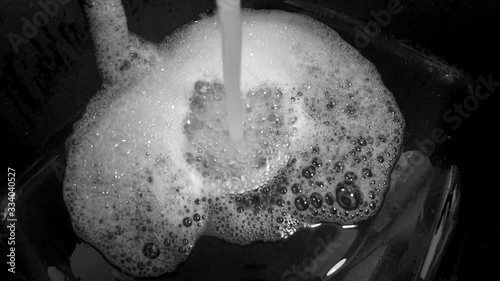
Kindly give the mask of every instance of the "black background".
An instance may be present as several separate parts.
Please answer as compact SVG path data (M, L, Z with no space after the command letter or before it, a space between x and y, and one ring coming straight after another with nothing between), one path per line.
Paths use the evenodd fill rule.
M0 7L0 147L2 172L8 166L22 172L43 154L62 141L71 130L71 124L82 114L85 104L100 87L100 82L92 51L92 46L82 10L83 1L70 1L61 7L62 12L51 18L35 37L15 51L7 37L9 33L22 34L22 16L31 20L39 8L35 0L1 2ZM484 280L498 280L500 228L498 168L498 137L493 133L499 129L497 111L499 86L496 91L465 119L461 127L451 133L451 138L447 143L450 161L456 162L462 172L462 198L459 228L451 255L457 258L447 258L448 266L458 262L459 281L477 278ZM500 81L499 63L500 37L500 1L441 0L401 1L404 10L393 19L383 32L405 41L410 45L434 55L474 77L487 77L491 75L493 81ZM148 8L158 1L140 1L124 0L131 30L154 42L160 42L170 32L207 9L215 7L213 1L171 1L167 19L171 24L162 25L154 24L165 20L165 16ZM388 1L325 1L313 1L368 21L372 19L369 11L379 11L386 8ZM463 250L458 247L463 239Z

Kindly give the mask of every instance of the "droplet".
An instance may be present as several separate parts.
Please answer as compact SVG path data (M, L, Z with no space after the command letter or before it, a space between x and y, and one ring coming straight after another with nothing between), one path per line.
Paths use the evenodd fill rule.
M195 213L193 216L193 220L197 222L200 221L201 217L198 213Z
M314 159L313 157L312 164L316 167L321 167L323 165L323 161L320 159L322 158L316 157Z
M339 173L340 172L344 170L344 166L345 167L343 162L341 161L335 163L333 169L334 167L335 172Z
M354 182L357 178L356 174L354 172L350 171L349 171L345 173L344 178L346 182L350 183Z
M362 174L366 177L372 177L373 175L373 174L370 168L366 168L366 167L362 169Z
M309 179L313 177L316 173L316 168L313 166L309 166L307 167L302 170L302 174L305 178Z
M139 262L137 263L137 267L140 271L141 270L145 269L145 264L143 262Z
M190 164L194 163L195 160L193 154L189 152L187 152L186 154L185 152L185 156L184 154L187 163Z
M338 202L341 207L348 211L356 209L359 205L361 200L361 196L359 191L356 185L354 184L347 184L344 182L337 184L336 193L336 197Z
M163 242L165 246L170 246L172 242L171 239L167 238L165 238Z
M153 259L157 258L159 256L160 252L158 245L157 245L153 243L145 243L143 247L143 252L144 256L149 257L147 258Z
M372 191L371 190L368 194L370 199L374 199L375 197L375 193Z
M334 197L332 193L328 192L327 192L325 196L325 203L331 206L334 204Z
M279 192L282 194L286 194L287 192L287 188L284 186L283 186L279 188Z
M237 210L238 213L242 213L244 210L244 208L242 207L238 207Z
M245 200L245 204L249 207L254 204L254 200L251 198L249 198Z
M183 225L187 227L190 227L192 224L192 219L188 217L185 217L183 220Z
M297 210L302 211L306 210L309 206L309 200L306 196L302 195L300 195L296 197L294 202Z
M294 183L291 188L291 189L294 194L298 194L302 192L302 186L300 184L296 183Z
M321 195L321 194L314 192L316 193L312 193L310 197L311 203L311 205L318 209L319 207L320 209L323 204L323 199Z
M278 199L276 202L277 205L281 207L283 207L285 204L285 200L281 199Z

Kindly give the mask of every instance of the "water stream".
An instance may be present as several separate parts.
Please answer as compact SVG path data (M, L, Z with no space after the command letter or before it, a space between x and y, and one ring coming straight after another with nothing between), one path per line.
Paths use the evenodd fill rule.
M220 18L222 33L223 72L224 88L225 86L227 109L227 115L230 137L233 141L237 142L243 140L243 114L244 110L240 87L241 65L241 45L242 43L240 9L241 5L240 0L217 0L217 4Z

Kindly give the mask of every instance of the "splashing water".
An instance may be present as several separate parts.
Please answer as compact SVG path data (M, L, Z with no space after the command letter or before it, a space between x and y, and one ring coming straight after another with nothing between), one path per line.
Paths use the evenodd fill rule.
M227 116L230 138L236 142L243 140L243 104L241 96L240 84L241 66L241 45L242 45L240 8L241 6L240 0L216 0L221 24L222 34L223 72L224 84L227 93L226 100Z

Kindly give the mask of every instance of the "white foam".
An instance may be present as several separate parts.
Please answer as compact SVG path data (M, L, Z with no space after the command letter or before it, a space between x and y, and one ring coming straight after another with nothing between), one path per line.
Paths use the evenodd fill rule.
M190 101L195 81L222 81L221 37L217 17L206 17L184 28L169 38L156 55L148 44L143 52L136 38L126 49L128 54L108 57L109 52L122 52L124 48L110 44L113 40L124 41L123 33L107 39L109 29L92 24L100 44L107 44L98 55L101 67L113 83L96 96L88 107L84 118L76 125L68 159L68 166L64 186L65 199L69 207L76 234L94 245L113 263L126 272L139 276L160 275L153 268L173 271L187 256L189 249L183 238L192 246L200 235L211 234L233 243L246 244L259 240L274 241L292 234L301 226L322 222L353 224L374 215L381 204L390 172L397 156L404 123L391 94L386 91L374 66L325 25L305 16L283 12L243 11L242 94L265 86L280 89L283 95L283 112L298 119L287 128L293 133L289 140L292 154L299 158L295 167L290 169L290 185L301 176L303 167L311 165L311 147L320 146L326 165L317 169L323 173L314 178L323 180L330 175L334 161L344 160L345 168L357 173L360 196L367 205L369 193L376 191L376 208L360 214L365 205L345 213L337 201L333 206L339 210L338 216L325 212L314 216L311 209L299 216L293 213L295 195L290 192L280 197L292 204L282 206L286 223L276 224L277 215L257 213L251 208L239 213L231 196L220 196L235 190L207 185L199 171L185 161L184 154L188 145L183 130L185 120L190 111ZM351 152L360 138L375 140L363 149L374 156L358 164ZM337 174L332 186L318 187L303 179L305 197L314 192L334 192L335 185L343 180L344 174ZM143 256L144 243L157 243L161 255L153 260ZM183 219L196 213L206 217L197 226L182 227ZM361 178L361 169L368 165L375 175L370 179ZM261 183L274 177L280 165L272 166ZM108 65L120 65L126 61L134 71L121 71ZM246 177L261 177L260 172L248 170ZM121 264L119 254L129 257L132 261ZM262 224L249 227L249 222L255 218ZM387 138L387 143L376 140L381 133ZM258 188L249 184L240 193ZM382 164L375 160L380 154L386 157ZM198 205L193 201L204 197L209 199ZM136 57L154 57L142 63ZM172 245L161 242L172 238ZM326 109L329 102L333 104L331 111ZM394 108L394 113L387 112L390 105ZM98 11L94 18L105 15ZM232 231L224 229L229 224Z

